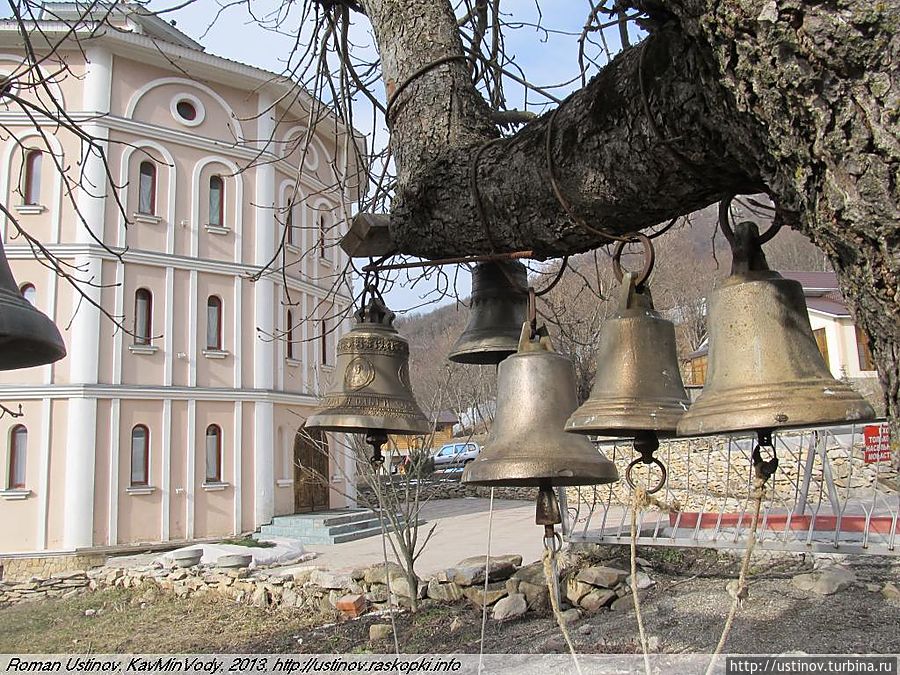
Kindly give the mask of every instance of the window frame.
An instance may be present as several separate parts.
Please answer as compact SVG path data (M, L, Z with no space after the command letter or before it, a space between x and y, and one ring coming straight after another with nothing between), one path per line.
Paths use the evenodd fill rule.
M33 148L26 150L24 158L22 180L21 185L23 204L25 206L36 206L40 205L42 174L43 151L39 149Z
M129 483L130 487L148 487L150 484L150 431L148 426L141 423L133 426L131 431L130 440L130 468ZM135 481L135 435L141 429L144 433L142 454L143 470L143 480Z
M222 430L220 426L216 424L211 424L207 426L204 438L205 474L205 478L204 482L208 484L213 483L222 483L223 465L222 442ZM209 452L209 440L211 436L210 431L212 430L216 432L212 435L216 440L215 454L216 464L216 473L210 476L210 470L209 461L210 457Z
M856 347L859 371L864 372L877 370L876 368L868 336L858 325L854 325L856 342Z
M134 297L134 316L133 337L135 345L152 346L152 333L153 295L151 291L145 287L136 289ZM139 310L139 305L142 295L146 293L146 311L142 314ZM139 330L139 322L142 317L146 324L146 334L142 334Z
M155 162L148 159L140 161L138 174L139 178L138 185L138 204L137 213L143 215L156 215L157 207L157 186L158 174ZM149 204L147 210L144 209L144 179L147 175L150 181ZM145 174L144 168L149 166L150 172Z
M20 490L25 489L26 485L27 440L28 434L27 428L21 424L17 424L10 428L8 445L9 449L7 481L8 490ZM20 448L17 436L20 432L25 435ZM16 475L21 472L21 481L16 481Z
M225 224L225 182L223 177L219 174L214 174L210 176L208 183L208 216L207 220L209 226L223 228L227 227ZM218 221L214 222L212 217L213 213L214 196L214 190L218 191L218 196L215 202L218 210ZM218 186L214 188L214 181L218 181Z
M323 318L320 321L320 361L322 366L330 366L328 355L328 338L327 319Z
M206 350L223 351L223 303L221 298L216 295L209 295L207 301L207 315ZM214 344L210 344L210 322L212 309L215 309L215 339Z
M286 358L290 360L297 360L294 345L294 333L293 312L289 309L286 313L286 325L284 333L286 340Z

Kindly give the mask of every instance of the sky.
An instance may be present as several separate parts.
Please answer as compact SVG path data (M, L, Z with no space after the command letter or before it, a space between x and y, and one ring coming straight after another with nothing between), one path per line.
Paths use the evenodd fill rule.
M577 52L577 40L586 19L589 6L586 0L544 1L540 12L536 0L507 0L501 5L506 21L515 23L517 27L507 30L504 36L506 51L531 82L543 87L568 83L550 90L560 99L579 87ZM288 16L284 23L285 30L278 32L262 27L284 4L270 0L255 0L251 3L227 4L227 9L219 10L225 3L220 0L198 0L184 8L162 15L167 19L176 21L177 28L202 43L208 52L275 72L281 72L294 43L299 16ZM466 270L445 267L443 275L435 273L406 275L395 283L385 297L395 311L427 311L436 306L455 301L454 294L448 294L435 304L436 291L448 278L454 281L457 297L464 298L470 293L470 277ZM369 147L382 147L387 141L387 132L380 118L374 125L370 104L358 100L354 108L357 129L367 136ZM367 18L356 15L350 35L352 43L374 55L374 41ZM505 87L509 107L525 107L525 89L509 79ZM539 94L528 92L528 109L539 113L550 109L553 104ZM611 29L603 34L612 53L620 51L618 32ZM152 0L150 8L156 10L173 6L171 1ZM379 83L377 94L383 101L384 93ZM301 29L301 43L308 34L307 29ZM593 67L588 76L597 71Z

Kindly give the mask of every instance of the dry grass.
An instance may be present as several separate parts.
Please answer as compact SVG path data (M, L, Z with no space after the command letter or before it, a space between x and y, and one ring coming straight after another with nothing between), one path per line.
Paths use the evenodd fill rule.
M166 594L141 608L140 598L144 591L113 589L83 595L67 600L54 600L23 604L0 611L0 653L125 653L298 652L296 636L314 625L326 622L330 617L299 610L268 611L212 597L181 599ZM89 608L98 611L94 616L84 616Z

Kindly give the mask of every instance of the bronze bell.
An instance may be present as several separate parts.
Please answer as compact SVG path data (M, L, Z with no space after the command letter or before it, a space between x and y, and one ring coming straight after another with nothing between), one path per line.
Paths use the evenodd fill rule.
M674 435L679 420L688 408L690 402L684 388L677 357L674 326L655 311L649 289L642 284L638 287L634 273L625 273L621 279L617 312L603 324L600 330L595 381L590 398L567 419L565 429L570 432L622 437L634 437L648 431L663 435Z
M848 385L833 378L815 342L801 284L770 270L763 254L757 226L751 222L742 222L735 229L732 273L711 293L709 313L709 347L707 381L702 393L678 424L678 435L691 436L754 429L769 429L857 422L874 418L873 408Z
M66 349L59 330L51 320L23 297L14 278L1 244L0 245L0 370L9 370L43 365L57 361L66 355Z
M493 425L478 457L467 465L461 482L497 486L535 486L547 489L553 486L585 485L618 481L617 467L585 438L563 432L564 422L577 405L574 368L570 360L554 352L544 329L539 340L531 340L531 325L526 321L522 327L518 350L498 365L497 408Z
M386 434L422 434L430 431L430 426L413 397L408 373L409 345L393 326L394 313L390 311L379 297L373 295L370 301L355 313L356 322L350 331L338 341L337 352L335 389L327 393L323 407L306 420L305 426L335 432L374 434L386 440Z
M466 328L455 344L448 357L452 362L481 365L496 364L517 351L521 326L526 316L528 298L527 289L527 271L524 265L516 261L482 262L477 264L473 273L470 317Z

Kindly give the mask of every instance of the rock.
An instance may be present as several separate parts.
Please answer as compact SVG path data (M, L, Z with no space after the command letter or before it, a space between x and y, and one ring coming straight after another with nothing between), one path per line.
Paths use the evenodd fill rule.
M381 642L390 639L392 635L392 628L391 624L372 624L369 629L369 641L373 643Z
M518 617L524 615L528 608L525 595L519 593L515 593L499 600L494 606L492 614L495 621L507 621Z
M509 578L519 582L524 581L535 584L546 584L543 563L544 562L538 561L520 568Z
M186 569L180 568L173 572L169 575L169 579L173 581L180 581L185 579L188 577L188 573ZM124 585L124 579L123 582Z
M368 584L379 583L386 584L389 576L392 580L396 578L405 578L406 574L403 569L399 564L393 562L389 562L386 567L385 563L378 564L366 569L363 574L363 580Z
M897 602L900 601L900 588L895 583L891 582L886 582L884 586L881 590L882 595L888 600Z
M364 581L365 575L367 568L354 568L350 573L351 579L355 581Z
M605 607L617 599L617 595L614 591L607 589L594 589L583 597L580 601L580 606L587 611L591 612L595 612Z
M882 591L882 586L877 583L867 583L865 586L867 591L875 593Z
M577 633L582 636L589 637L594 631L594 627L588 623L578 626Z
M561 613L561 617L564 624L570 624L580 619L581 617L581 613L579 609L575 608L571 608Z
M341 597L336 604L336 608L347 616L354 618L359 616L365 612L367 605L367 601L364 595L359 594L349 595L349 594Z
M428 582L427 594L429 598L445 602L455 602L461 599L464 595L463 590L460 586L453 582L443 583L439 582L435 577Z
M637 587L640 591L654 586L656 582L647 574L644 572L638 571L636 577L637 583ZM631 586L631 575L629 575L625 580L629 587Z
M593 566L581 570L576 577L577 580L593 586L608 588L613 588L628 577L628 573L620 569L602 566Z
M566 585L566 597L573 605L577 605L583 597L593 590L594 590L594 587L590 585L573 578L568 578Z
M490 606L502 598L507 596L508 594L505 584L501 582L496 582L488 585L487 593L485 593L484 585L474 586L463 589L463 593L467 599L479 608L486 604Z
M389 597L388 589L386 585L382 584L373 584L365 595L368 601L374 603L379 603L386 602Z
M462 628L464 624L461 619L457 615L450 624L449 629L450 633L453 633Z
M89 608L84 611L84 616L89 617L94 616L98 613L96 609Z
M613 601L609 608L613 611L630 611L634 609L634 595L628 594Z
M309 579L312 583L325 589L332 589L337 590L346 588L349 584L351 580L349 574L317 569L312 574Z
M826 568L814 573L797 575L792 580L793 585L800 590L814 593L820 595L830 595L845 589L855 582L856 578L853 572L844 568L834 566Z
M401 578L396 578L391 580L390 588L395 595L404 598L412 598L415 594L415 593L408 579L405 576Z
M653 652L658 652L660 645L660 638L654 635L647 638L647 647L648 651Z
M487 556L473 556L458 562L456 566L444 572L447 580L452 581L461 586L471 586L478 583L483 583ZM515 573L517 567L521 565L522 555L504 555L502 556L491 556L488 568L488 581L497 581L507 579Z
M545 583L540 585L525 581L519 583L519 593L525 596L528 607L536 611L544 611L550 607L549 591Z
M262 608L268 607L269 603L269 598L265 588L262 586L258 586L254 592L252 593L250 602L255 606Z

